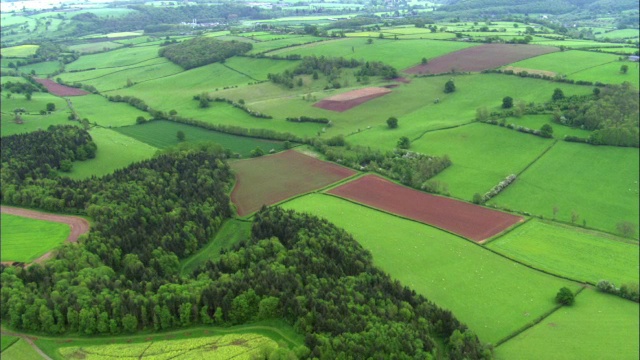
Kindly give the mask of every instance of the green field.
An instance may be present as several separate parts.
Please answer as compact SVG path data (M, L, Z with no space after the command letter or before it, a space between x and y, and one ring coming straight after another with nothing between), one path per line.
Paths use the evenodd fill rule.
M618 286L630 282L638 283L639 277L639 251L637 242L630 243L610 235L584 229L551 223L534 219L491 242L486 246L496 251L540 269L581 281L595 283L601 280L609 280Z
M158 149L149 145L119 133L113 130L98 127L91 129L90 134L97 147L96 158L83 161L77 161L73 163L72 172L60 175L68 176L74 179L82 179L94 176L101 176L111 173L115 170L126 167L132 163L148 159L156 153Z
M619 29L621 30L616 30L608 32L605 32L596 36L599 38L603 38L602 39L606 38L613 39L623 39L636 38L640 37L640 31L637 29Z
M372 44L367 44L367 40L359 38L345 38L295 47L270 52L266 55L277 55L284 56L290 54L297 54L303 56L314 55L318 56L354 58L369 61L380 61L393 66L400 70L419 64L423 57L430 59L444 55L451 52L478 45L473 43L430 40L414 41L402 41L374 39Z
M575 136L583 138L587 138L591 132L587 130L583 130L578 128L574 128L555 123L552 120L552 115L525 115L519 118L513 117L506 118L506 124L512 124L525 127L532 129L540 129L545 123L551 126L553 130L553 137L557 139L562 139L566 136Z
M615 61L617 62L603 64L595 67L579 71L568 76L570 79L590 81L599 81L606 84L620 84L624 82L628 82L635 86L636 90L640 85L639 62L621 61ZM623 65L627 65L628 69L627 73L621 73L620 69Z
M2 213L1 216L1 235L2 239L1 244L1 261L30 262L62 243L66 240L69 235L71 230L69 225L54 222L32 219Z
M140 334L106 337L88 337L67 339L63 337L38 337L36 343L44 352L55 360L63 360L76 359L72 357L66 357L62 354L73 352L69 348L90 348L102 351L116 347L122 349L118 355L122 356L136 349L151 346L156 349L161 345L174 346L185 351L193 347L189 343L209 341L216 339L223 340L233 338L237 339L241 337L259 339L267 343L283 348L293 349L303 343L304 339L290 326L283 321L274 319L243 325L227 327L207 326L153 334ZM201 359L210 358L203 354L195 351L177 359ZM166 359L167 357L146 357L142 359ZM139 353L131 359L138 359ZM221 346L219 350L223 350L227 347ZM144 352L148 355L154 354L151 352ZM251 350L245 347L244 351ZM215 355L224 355L223 352ZM179 355L173 352L173 356Z
M550 71L554 72L558 74L567 75L570 79L572 74L601 65L608 63L618 63L618 56L610 54L575 50L556 52L520 61L510 64L511 66L518 67L541 70Z
M494 343L553 308L555 294L561 286L567 286L576 291L577 287L566 281L543 274L499 256L477 245L450 234L428 226L394 216L324 194L312 194L284 203L283 207L311 213L325 218L352 234L359 243L372 253L375 264L392 276L437 304L452 311L459 320L465 323L485 342Z
M582 225L585 220L587 227L617 233L616 224L625 221L635 224L636 229L635 238L638 237L637 229L639 213L638 195L639 167L639 153L637 148L625 148L606 146L594 146L560 141L547 153L522 174L518 179L489 203L508 208L521 210L548 218L553 217L553 208L558 207L557 219L569 223L573 211L580 217L576 221L576 225Z
M229 219L223 224L214 237L210 240L206 246L193 255L181 261L181 273L186 276L205 263L209 260L214 261L218 260L221 254L221 249L229 249L234 245L240 241L245 240L250 238L252 222Z
M61 68L61 64L57 61L48 61L20 66L19 69L21 72L29 74L34 71L36 75L40 77L44 77L57 71Z
M264 58L234 57L225 61L225 65L235 70L243 73L257 80L267 80L267 75L270 73L276 74L281 73L288 69L289 70L293 69L300 61L280 60L275 60Z
M1 356L3 360L29 360L40 359L43 357L35 351L32 346L28 344L25 340L21 339L6 350L2 352Z
M118 43L107 41L102 42L87 43L69 46L69 50L77 51L83 53L92 53L97 52L114 49L122 46L123 45Z
M0 337L0 344L1 342L0 348L0 352L5 351L8 347L12 345L17 341L19 340L19 337L7 335L3 335L1 336Z
M639 358L639 304L611 295L599 293L591 289L587 289L576 297L575 304L569 307L563 307L540 323L522 333L498 347L495 351L496 359L589 359L634 360Z
M209 130L193 126L167 121L154 121L141 125L129 126L116 129L116 131L157 148L161 149L176 145L181 142L177 140L177 132L182 131L185 135L185 141L211 141L217 143L230 150L244 157L248 157L252 151L258 147L267 152L273 149L277 151L283 150L283 144L279 142L232 135Z
M301 45L318 41L322 41L326 39L325 38L310 36L305 36L301 37L293 37L287 38L268 41L262 41L252 44L253 46L252 50L249 51L249 54L255 54L264 53L272 50L290 46Z
M42 93L38 92L33 94L31 100L26 100L25 96L20 94L14 94L8 99L4 93L1 101L2 117L0 121L0 128L2 132L2 136L7 136L20 133L32 132L39 129L46 130L50 125L71 124L78 124L68 120L69 111L65 100L47 93ZM14 110L20 108L25 109L26 113L21 115L23 123L19 124L14 121L15 117ZM45 110L48 103L55 103L56 110L50 114L40 115L40 110Z
M138 47L134 47L114 50L104 53L83 56L66 66L66 71L77 70L82 70L92 68L107 68L127 66L143 62L158 57L158 51L159 47L153 46L140 46Z
M2 57L15 58L25 58L35 54L40 45L20 45L18 46L3 48L1 51Z
M149 114L125 103L119 103L111 102L104 97L97 95L87 95L72 97L72 105L81 119L87 118L91 124L96 123L103 127L112 127L125 126L135 124L138 116L142 116L146 118L150 117Z

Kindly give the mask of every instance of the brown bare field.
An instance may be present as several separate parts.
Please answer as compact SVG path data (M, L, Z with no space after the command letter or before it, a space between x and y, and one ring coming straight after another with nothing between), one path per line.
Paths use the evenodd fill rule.
M452 72L473 72L496 68L502 66L518 61L552 52L559 51L558 47L533 45L511 44L488 44L477 46L450 53L432 60L428 64L415 66L404 71L409 74L438 74Z
M62 215L47 213L8 206L0 206L0 212L13 215L35 219L63 223L69 225L71 229L71 231L66 241L74 243L77 242L79 237L89 231L90 225L86 219L74 216ZM41 263L52 257L52 252L48 252L33 261L33 263ZM2 262L6 265L11 265L13 262Z
M530 74L534 74L552 77L555 77L557 74L554 72L541 70L525 68L509 66L508 66L503 69L503 71L512 71L517 74L521 72L525 71Z
M324 187L345 178L354 175L356 171L334 164L316 159L293 150L289 150L278 154L239 161L231 163L231 168L236 172L236 184L231 194L231 200L236 206L239 216L245 216L258 210L264 205L271 205L287 199L291 197Z
M81 89L70 87L56 83L56 82L49 79L44 79L34 78L37 82L45 86L50 93L57 96L77 96L86 95L89 93L86 91Z
M481 242L505 230L516 223L524 220L520 217L479 206L456 200L429 194L402 186L374 175L367 175L356 180L349 182L327 192L357 202L449 231L477 242Z
M313 106L332 111L343 112L368 101L387 94L391 92L390 89L382 87L371 87L351 91L326 98L313 105Z

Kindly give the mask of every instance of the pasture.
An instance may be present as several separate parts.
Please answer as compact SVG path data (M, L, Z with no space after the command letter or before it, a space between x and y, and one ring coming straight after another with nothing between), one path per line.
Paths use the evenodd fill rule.
M98 54L86 55L71 63L66 66L66 71L78 70L82 70L94 68L100 69L127 66L140 63L154 58L158 58L158 51L159 47L155 46L139 46L137 47L131 47L120 49Z
M60 223L33 219L2 213L1 216L1 224L0 226L2 239L1 243L1 261L23 262L27 263L32 261L65 241L71 232L69 225Z
M75 179L82 179L94 176L101 176L109 174L118 169L124 168L132 163L148 159L156 153L158 149L154 147L109 129L97 127L91 129L90 134L97 147L96 157L93 159L73 162L73 167L70 173L60 173L60 175L69 177Z
M516 117L512 117L506 118L506 124L512 124L532 129L540 129L545 123L551 126L553 130L553 137L557 139L562 139L566 136L575 136L583 138L587 138L591 132L583 129L566 126L552 122L552 115L525 115L518 118Z
M471 240L480 242L501 232L519 222L524 220L520 217L485 208L480 206L429 194L400 185L374 175L366 175L355 180L348 182L330 190L328 193L352 200L365 205L449 231Z
M251 229L252 223L247 221L242 221L234 219L227 219L212 239L205 246L196 253L189 257L181 261L181 274L186 276L205 263L209 260L214 261L219 259L223 249L227 250L240 241L251 238Z
M284 60L274 60L266 58L233 57L225 61L225 66L234 70L242 73L255 80L267 80L267 75L270 73L276 74L284 72L286 70L290 70L300 63L298 61Z
M44 77L55 72L61 68L61 64L57 61L48 61L44 62L37 63L24 65L19 67L19 70L24 73L28 73L35 72L36 76Z
M615 62L607 63L597 66L576 72L567 77L571 78L569 79L590 81L594 82L599 81L606 84L620 84L624 82L629 82L637 89L640 85L640 77L639 62L619 61ZM628 69L627 73L622 73L620 70L623 65L627 65Z
M511 209L521 210L552 219L554 207L558 209L555 219L569 223L573 223L608 232L619 234L616 224L623 222L635 224L636 231L633 237L638 238L639 198L638 190L639 172L639 152L637 148L624 148L609 146L595 146L560 141L548 152L523 173L517 180L492 200L488 204Z
M569 51L557 52L533 58L515 62L509 65L518 67L550 71L554 72L558 74L567 75L570 79L572 74L597 66L618 61L618 56L610 54L573 50L567 50Z
M597 38L604 39L606 38L611 39L637 39L640 35L640 31L637 29L619 29L611 31L604 32L596 36Z
M74 97L71 101L73 107L81 119L87 118L90 123L105 127L112 127L125 126L135 124L137 116L149 117L149 114L125 103L119 103L111 102L107 99L99 95L92 95Z
M68 120L69 111L65 100L47 93L38 92L33 94L31 100L27 100L24 95L18 94L14 94L9 98L5 95L0 103L0 108L2 112L2 118L0 122L0 128L2 131L2 136L6 136L15 134L35 131L39 129L46 130L50 125L69 124L78 124ZM46 110L47 103L54 103L56 110L50 114L40 115L40 110ZM23 123L16 123L14 112L17 108L26 110L21 116Z
M35 54L39 47L39 45L21 45L17 46L3 48L0 52L3 58L25 58Z
M69 50L77 51L81 53L88 54L103 51L110 50L124 46L118 43L107 41L102 42L98 42L86 43L75 45L69 46Z
M0 344L1 342L0 348L0 352L4 351L9 347L19 340L19 337L14 336L6 335L3 334L0 338Z
M442 307L451 310L460 321L468 325L483 342L495 343L554 307L554 296L560 287L567 286L575 291L577 286L565 281L533 270L495 254L471 242L432 227L391 215L324 194L311 194L283 203L282 207L310 213L327 219L352 234L361 245L372 253L374 263L393 277Z
M23 339L19 339L19 340L5 350L1 352L1 357L6 360L28 360L39 359L43 357L34 350L32 346ZM1 336L4 338L4 335Z
M586 289L577 296L575 302L572 306L561 308L543 321L496 348L495 353L496 359L580 359L594 359L629 360L638 359L640 355L639 350L639 304L612 295L599 293L592 289Z
M272 141L232 135L174 122L158 120L143 124L117 128L116 131L157 148L161 149L176 145L181 142L177 139L177 132L182 131L185 135L185 142L196 142L207 141L214 142L244 157L249 157L251 151L259 147L266 152L272 150L279 151L283 149L283 142Z
M373 61L381 61L400 70L407 68L420 63L422 58L432 59L465 48L477 46L479 44L432 40L416 40L398 41L386 39L374 39L372 43L368 45L367 40L360 38L343 38L345 39L332 40L273 51L266 54L268 56L274 55L285 56L291 54L306 56L314 55L318 56L354 58L358 60Z
M264 205L271 205L301 194L319 189L355 174L353 170L331 163L319 160L292 150L277 154L239 161L231 163L231 168L236 174L236 183L231 195L231 200L235 204L239 216L246 216L258 210Z
M619 286L624 283L633 282L637 283L639 279L639 253L638 244L607 234L540 220L533 219L487 244L487 247L521 262L529 264L536 268L584 282L596 283L601 280L608 280Z
M256 37L260 42L253 43L253 48L247 54L259 54L271 51L277 49L299 45L302 45L319 41L323 41L326 39L321 37L309 36L304 36L300 37L288 37L281 39L269 40ZM249 39L253 39L255 38L247 38Z

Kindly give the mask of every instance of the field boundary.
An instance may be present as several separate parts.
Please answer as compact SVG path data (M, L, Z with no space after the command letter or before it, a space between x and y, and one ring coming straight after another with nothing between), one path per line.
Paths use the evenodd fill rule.
M559 304L553 308L549 311L543 314L533 321L529 323L498 341L493 347L496 348L503 344L536 325L540 323L557 311L565 305ZM573 295L576 297L583 291L588 287L584 285Z
M535 158L520 171L516 174L517 178L518 178L527 170L534 164L539 160L556 145L559 141L558 139L554 139L554 142Z
M466 123L455 125L445 127L436 129L427 130L425 131L417 137L412 140L412 141L416 141L421 139L422 137L428 133L453 129L473 124L477 122L478 121L474 120L473 121Z
M263 81L258 79L257 79L251 76L250 75L233 68L229 66L225 63L223 63L221 62L220 64L228 69L238 73L247 77L255 81Z
M523 222L519 222L508 228L504 231L492 237L485 240L485 241L481 242L482 245L486 245L504 236L527 223L533 219L533 217L526 217Z

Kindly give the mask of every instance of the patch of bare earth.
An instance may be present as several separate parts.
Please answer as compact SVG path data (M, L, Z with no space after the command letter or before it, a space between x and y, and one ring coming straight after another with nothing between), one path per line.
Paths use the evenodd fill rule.
M412 74L439 74L451 72L474 72L492 69L529 58L554 52L560 49L556 47L548 46L514 44L488 44L474 47L450 53L432 60L426 64L415 66L406 70L405 73Z
M57 96L78 96L90 94L87 91L80 89L59 84L49 79L44 79L34 78L34 80L43 85L47 90L50 93Z
M364 103L368 101L387 94L391 92L388 88L380 87L371 87L351 91L326 98L313 105L313 106L328 110L339 112L345 111Z

